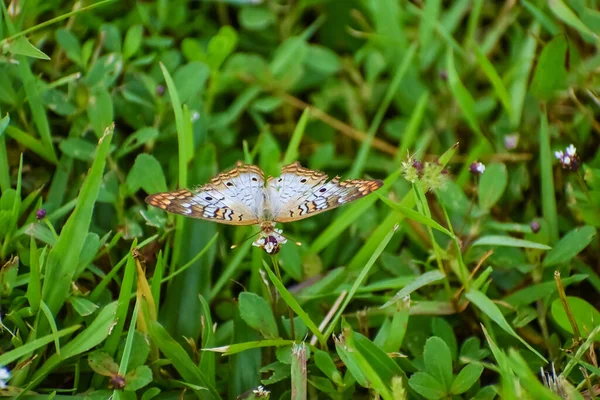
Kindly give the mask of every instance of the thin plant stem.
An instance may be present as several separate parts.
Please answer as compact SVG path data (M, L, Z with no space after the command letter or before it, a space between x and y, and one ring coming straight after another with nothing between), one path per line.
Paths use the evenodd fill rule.
M295 340L295 332L294 317L293 310L288 306L287 305L290 322L290 326L291 336L292 340ZM271 259L273 264L275 273L278 279L283 283L283 281L280 272L278 259L277 255L272 255Z

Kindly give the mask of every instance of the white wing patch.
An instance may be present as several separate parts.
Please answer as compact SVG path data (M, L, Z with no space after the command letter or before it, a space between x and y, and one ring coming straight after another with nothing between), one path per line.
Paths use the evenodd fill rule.
M145 202L170 212L196 218L211 220L225 224L238 225L247 225L258 224L262 220L264 205L264 176L261 170L255 166L239 164L236 168L218 175L208 183L192 191L184 189L179 191L155 194L147 197Z
M381 187L382 182L377 180L356 180L340 181L339 176L327 182L328 176L322 172L303 168L298 162L284 167L280 178L270 178L267 182L267 196L273 220L277 222L289 222L299 220L340 206L344 204L362 197Z

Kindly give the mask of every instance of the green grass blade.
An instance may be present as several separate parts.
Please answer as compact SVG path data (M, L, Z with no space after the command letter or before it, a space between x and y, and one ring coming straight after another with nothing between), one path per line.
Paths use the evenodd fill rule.
M554 183L554 178L552 165L553 157L550 144L550 138L549 133L547 112L544 111L540 113L540 135L539 140L541 187L542 214L548 225L551 239L553 243L558 240L558 218L556 201Z
M39 89L39 85L33 73L29 64L29 60L24 56L19 56L19 71L24 88L27 100L29 103L34 122L36 126L44 148L50 156L53 162L57 163L57 158L52 141L52 137L48 120Z
M480 128L479 123L475 114L475 100L461 81L455 66L453 51L449 49L447 52L447 58L446 58L448 74L448 82L453 95L470 127L476 134L480 140L488 141L487 140Z
M506 320L497 305L483 293L477 290L470 290L466 293L466 297L486 315L500 326L504 330L509 334L518 340L526 347L543 361L547 363L547 360L536 350L518 335Z
M353 298L359 288L365 281L371 269L393 236L396 230L394 227L381 242L354 282L344 301L337 311L324 335L325 337L329 337L333 332L345 309Z
M30 135L24 132L19 129L9 125L6 129L6 134L24 146L37 154L41 157L55 165L58 161L52 151L41 142Z
M418 136L420 126L423 120L429 99L429 92L424 92L419 98L415 107L410 117L409 121L403 134L400 146L394 158L394 164L398 167L401 163L407 156L407 151L413 148L413 144Z
M61 21L75 15L109 3L116 0L103 0L91 5L74 10L74 11L63 14L60 16L41 23L17 33L0 41L0 47L5 43L13 40L21 36L23 36L41 29L53 24Z
M478 47L476 45L474 49L477 61L482 70L485 74L492 85L497 98L499 99L510 119L512 119L512 112L513 112L509 93L504 83L491 62L487 58L484 52Z
M56 244L49 253L46 265L45 277L42 292L43 299L54 316L58 313L70 291L71 281L77 267L78 260L88 232L95 204L99 191L114 129L114 125L106 129L104 136L100 139L95 158L81 189L75 209L65 224L58 239Z
M417 290L434 282L440 281L446 277L442 272L438 270L427 272L415 278L412 282L408 284L403 288L390 300L379 308L385 308L396 303L399 300Z
M528 33L522 43L516 58L521 61L514 66L515 69L512 83L509 88L510 97L513 111L511 120L511 127L516 130L520 123L523 112L524 104L528 89L529 78L535 59L536 50L540 27L537 22L533 22L528 30Z
M219 395L213 386L208 382L203 373L190 358L186 351L168 333L157 321L151 321L148 325L148 332L152 341L156 344L163 354L171 361L173 366L185 381L202 387L208 389L208 391L204 390L200 392L203 399L220 399Z
M580 32L581 36L593 42L598 42L599 38L598 34L590 29L575 13L571 8L561 0L549 0L548 5L552 12L565 23Z
M268 265L264 259L263 261L263 265L270 279L287 305L299 316L309 329L318 339L320 343L326 343L326 338L329 335L323 335L317 326L303 309L293 296L286 288L284 284L279 280Z
M294 342L293 340L283 339L269 339L267 340L254 341L248 342L236 343L229 345L218 347L208 348L202 349L205 351L221 353L225 356L231 355L246 351L246 350L263 348L266 347L274 347L291 346Z
M367 133L367 136L360 147L348 175L354 178L360 177L364 169L371 146L373 140L379 128L391 102L396 94L405 75L413 61L416 51L417 45L413 44L406 52L401 64L398 67L381 103L378 108Z
M136 267L134 257L132 253L137 246L137 241L135 239L127 256L127 260L122 282L120 286L119 296L117 302L118 303L116 314L117 318L117 322L110 337L106 341L104 348L104 352L113 357L121 341L121 337L127 317L129 308L129 303L133 293L133 286L135 279L135 273ZM134 328L136 324L129 324Z
M29 382L25 390L26 391L34 388L63 361L90 350L101 343L110 333L116 318L116 314L117 302L113 302L104 307L90 325L78 335L63 346L61 355L55 354L48 358L42 366L38 369Z
M46 304L42 301L41 301L40 305L40 309L43 313L51 329L52 333L56 338L55 341L56 351L59 356L60 356L60 343L57 336L58 329L52 313Z
M297 123L289 143L283 159L283 165L287 165L297 160L299 155L298 149L303 136L305 131L306 125L309 119L310 115L310 108L306 108L303 112L300 118Z
M0 365L5 366L15 361L24 356L33 352L54 341L55 342L62 337L70 335L82 327L79 325L74 325L43 337L31 341L19 347L4 353L0 356Z
M129 328L124 347L123 353L119 367L119 374L124 377L127 372L133 343L134 334L136 330L136 326L139 309L139 302L136 302L130 323Z

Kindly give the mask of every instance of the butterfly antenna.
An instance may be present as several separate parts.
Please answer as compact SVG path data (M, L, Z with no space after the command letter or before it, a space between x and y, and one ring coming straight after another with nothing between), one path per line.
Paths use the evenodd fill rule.
M280 233L280 235L289 240L293 242L298 246L302 246L302 242L298 241L289 235L285 234L285 235Z
M230 245L230 249L234 249L242 244L248 240L252 239L254 237L260 233L261 232L260 230L248 236L236 244L235 244L231 246Z

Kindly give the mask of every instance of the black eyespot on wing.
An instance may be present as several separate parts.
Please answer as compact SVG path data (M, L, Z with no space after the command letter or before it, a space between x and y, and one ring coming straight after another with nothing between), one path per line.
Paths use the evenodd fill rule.
M319 191L319 192L324 193L326 190L326 188L321 188Z
M230 182L226 182L226 186L230 187L234 185Z
M259 180L255 177L252 177L252 181L256 182L257 181Z
M206 197L204 198L208 201L210 201L214 198L210 197Z
M302 183L304 183L308 180L304 178L299 181Z

